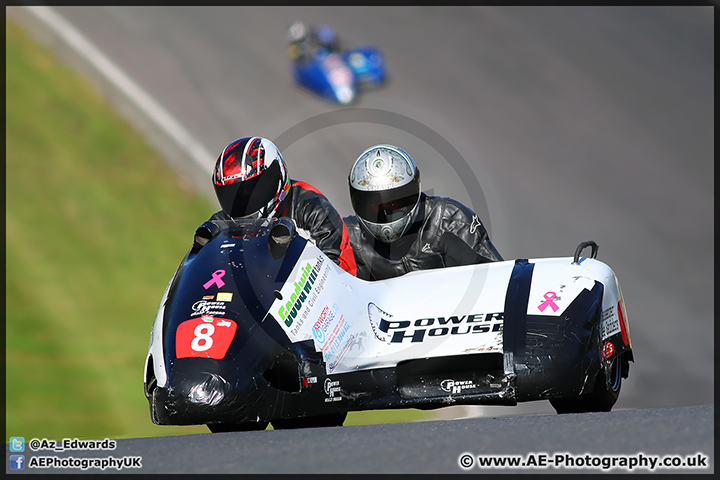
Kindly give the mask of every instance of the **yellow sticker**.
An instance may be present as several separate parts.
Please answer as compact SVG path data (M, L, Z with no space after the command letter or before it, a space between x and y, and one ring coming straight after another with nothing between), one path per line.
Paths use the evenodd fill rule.
M217 301L221 301L228 302L232 301L233 293L229 292L221 292L217 294Z

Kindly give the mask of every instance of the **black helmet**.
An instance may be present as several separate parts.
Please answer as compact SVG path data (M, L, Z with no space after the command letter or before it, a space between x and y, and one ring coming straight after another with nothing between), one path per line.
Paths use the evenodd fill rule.
M237 218L241 217L268 218L273 216L289 191L290 183L285 163L277 147L270 140L260 137L243 137L229 144L218 157L212 177L216 195L223 210L232 217Z

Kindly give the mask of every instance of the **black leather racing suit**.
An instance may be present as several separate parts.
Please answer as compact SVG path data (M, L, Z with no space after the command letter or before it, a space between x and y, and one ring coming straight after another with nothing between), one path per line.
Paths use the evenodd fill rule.
M447 198L428 196L422 193L415 220L402 237L391 243L379 241L363 228L355 216L349 216L344 218L349 233L357 267L357 277L367 280L379 280L399 276L412 271L504 260L489 239L486 229L475 213L457 201Z
M356 265L347 229L340 215L323 194L307 183L291 180L291 186L287 196L276 215L278 217L288 217L292 219L297 229L305 232L317 247L336 263L351 274L356 275ZM222 229L233 225L233 218L224 211L220 210L211 216L209 220L200 225L195 234L195 245L202 246Z

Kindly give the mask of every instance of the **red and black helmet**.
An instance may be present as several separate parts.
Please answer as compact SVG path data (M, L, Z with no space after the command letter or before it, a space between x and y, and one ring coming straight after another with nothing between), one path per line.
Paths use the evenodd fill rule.
M260 137L243 137L229 144L218 157L212 177L215 191L222 209L229 215L235 218L243 217L268 218L273 216L289 191L290 183L285 163L276 145L268 139Z

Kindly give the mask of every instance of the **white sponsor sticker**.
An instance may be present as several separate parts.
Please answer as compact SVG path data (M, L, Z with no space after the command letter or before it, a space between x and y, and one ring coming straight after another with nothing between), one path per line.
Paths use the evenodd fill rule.
M603 311L600 325L601 335L601 340L604 340L621 331L620 323L616 305L613 305Z

